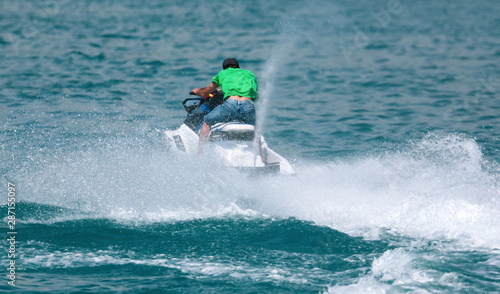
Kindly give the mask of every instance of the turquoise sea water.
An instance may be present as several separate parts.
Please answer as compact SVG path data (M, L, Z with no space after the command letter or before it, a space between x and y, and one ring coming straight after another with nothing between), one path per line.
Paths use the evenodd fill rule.
M0 1L0 155L2 238L0 254L0 291L28 293L499 293L500 285L500 21L500 5L495 1L400 1L396 0L356 1L258 1L226 0L209 3L201 1L21 1ZM180 103L191 89L208 85L226 57L237 57L242 67L253 71L259 79L261 100L257 103L260 127L270 146L292 162L297 177L253 176L224 168L208 157L192 159L167 152L162 131L179 127L186 115ZM8 184L15 185L15 227L9 228ZM9 285L8 266L15 260L15 287ZM9 257L10 239L15 232L15 258Z

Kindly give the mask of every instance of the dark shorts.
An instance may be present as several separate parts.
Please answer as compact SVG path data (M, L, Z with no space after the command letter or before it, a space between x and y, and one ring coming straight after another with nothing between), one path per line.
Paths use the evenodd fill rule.
M231 121L238 120L242 122L250 124L255 125L256 121L256 115L255 106L253 101L249 100L238 101L234 99L227 99L224 103L218 106L209 113L204 117L204 121L210 126L218 123L230 122Z

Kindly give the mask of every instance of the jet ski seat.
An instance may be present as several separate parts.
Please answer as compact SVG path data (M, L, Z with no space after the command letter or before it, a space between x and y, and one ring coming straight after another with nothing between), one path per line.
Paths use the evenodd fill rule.
M233 122L223 123L219 123L215 124L211 127L211 131L208 140L211 141L232 140L235 141L252 141L255 136L255 126L250 124L235 121Z

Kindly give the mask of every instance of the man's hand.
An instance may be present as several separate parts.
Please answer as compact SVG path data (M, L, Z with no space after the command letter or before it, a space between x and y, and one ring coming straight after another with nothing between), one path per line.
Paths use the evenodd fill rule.
M199 94L200 88L196 88L191 91L192 92L197 95L199 96Z
M202 88L196 88L191 92L193 92L197 95L204 98L208 98L211 93L217 88L217 86L216 84L212 82L208 87Z

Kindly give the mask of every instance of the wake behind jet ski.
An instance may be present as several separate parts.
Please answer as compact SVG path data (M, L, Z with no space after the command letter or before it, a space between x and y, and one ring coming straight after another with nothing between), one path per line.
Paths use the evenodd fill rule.
M244 123L240 121L233 121L225 123L218 123L211 126L207 141L207 149L205 152L217 157L227 166L257 173L267 173L294 174L293 169L288 161L269 147L262 136L256 134L256 129L254 125ZM164 132L170 149L197 157L199 140L199 132L205 115L222 102L223 94L220 90L212 93L208 99L199 97L187 98L181 103L188 114L182 125L176 130L168 130Z

